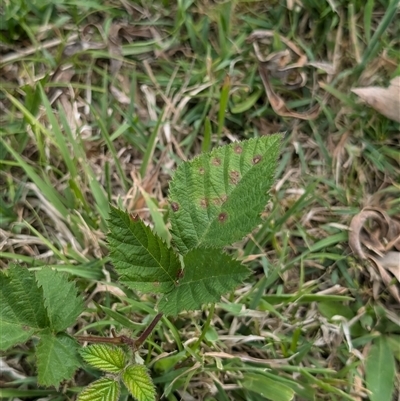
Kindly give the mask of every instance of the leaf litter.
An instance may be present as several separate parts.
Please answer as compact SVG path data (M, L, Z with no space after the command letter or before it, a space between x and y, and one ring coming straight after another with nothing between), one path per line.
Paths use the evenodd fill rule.
M400 279L400 221L394 217L390 217L385 211L378 208L366 207L359 213L353 217L350 225L349 244L354 254L362 260L372 261L376 268L381 281L387 288L396 301L400 303L400 291L399 287ZM377 280L379 276L373 275L372 279ZM375 290L374 298L379 298Z
M400 75L391 80L389 86L385 88L385 87L372 86L359 88L353 88L352 92L358 96L368 105L373 108L378 112L388 118L399 123L400 123Z
M303 112L297 112L288 108L284 99L275 90L271 82L271 78L279 79L285 88L292 91L304 87L307 82L307 76L301 69L304 67L309 66L323 70L331 76L335 73L334 67L330 64L326 62L315 62L309 63L306 55L293 42L278 34L280 40L289 48L282 51L273 52L263 56L259 43L266 40L267 44L277 33L271 30L256 30L247 39L248 43L252 43L259 65L258 69L270 104L277 115L305 120L312 120L317 118L321 109L321 105L317 103L309 109ZM326 103L328 99L327 93L321 102L322 104ZM296 61L292 63L292 53L297 57ZM312 88L312 93L315 94L317 88Z

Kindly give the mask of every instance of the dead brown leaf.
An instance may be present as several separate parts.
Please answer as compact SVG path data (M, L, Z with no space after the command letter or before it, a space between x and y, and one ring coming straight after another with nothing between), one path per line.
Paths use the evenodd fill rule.
M308 110L304 112L297 112L289 109L281 96L276 93L270 81L270 77L279 79L286 88L290 90L294 90L306 86L307 78L306 74L299 69L306 66L322 69L328 74L333 74L334 70L332 65L324 62L318 63L309 63L306 55L293 42L280 35L280 39L288 48L287 50L271 53L264 57L258 44L273 37L276 33L271 30L256 30L248 37L247 41L253 44L254 51L259 62L259 72L269 101L275 113L281 116L296 118L304 120L316 119L320 112L320 105L316 104ZM297 61L292 63L292 53L297 57ZM327 94L322 102L327 100Z
M382 257L377 256L376 259L385 269L390 271L396 279L400 282L400 252L394 251L389 251Z
M288 117L297 118L305 120L315 119L319 115L320 111L320 105L318 104L314 105L313 107L306 111L301 113L291 110L287 107L285 102L273 89L270 83L267 68L266 70L261 63L259 67L259 72L265 88L269 102L270 102L271 106L276 113L277 114L284 117Z
M400 75L391 80L390 85L386 88L373 86L361 88L356 88L352 89L352 92L359 96L365 102L381 114L390 119L397 122L400 122Z
M394 284L395 279L400 283L400 252L394 251L400 244L400 223L397 219L392 218L383 210L378 208L366 207L360 213L353 217L350 225L349 244L354 254L361 259L372 261L378 271L380 279L394 298L400 303L400 292L399 287ZM376 285L376 276L373 283Z

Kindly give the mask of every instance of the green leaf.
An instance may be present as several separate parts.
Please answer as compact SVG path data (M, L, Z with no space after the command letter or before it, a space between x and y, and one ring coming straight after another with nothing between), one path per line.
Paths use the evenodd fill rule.
M238 102L231 106L231 110L232 114L243 113L253 107L254 105L260 97L262 91L258 91L252 94L244 93L244 94L240 102Z
M57 332L64 330L75 323L76 319L83 310L84 306L82 298L77 296L77 290L75 284L68 281L68 276L64 273L59 272L50 268L44 268L36 273L36 279L39 285L43 290L44 302L50 322L50 327Z
M127 362L125 352L119 347L114 347L109 345L99 344L95 344L86 347L82 349L80 353L85 361L94 367L106 372L115 373L119 373L125 366Z
M25 268L19 267L12 267L0 272L0 349L5 350L13 345L27 341L32 334L49 325L45 309L43 303L43 294L36 284L34 274Z
M391 401L394 388L395 364L395 359L385 336L381 336L376 339L370 349L366 362L365 371L366 369L366 384L367 388L371 393L369 397L371 401Z
M217 302L222 295L232 290L249 275L249 270L243 265L218 249L206 248L197 248L184 255L184 262L185 268L183 272L183 277L179 280L179 284L169 293L162 298L158 306L158 310L168 315L176 315L183 310L192 310L199 309L202 304Z
M399 348L400 340L400 335L396 335L392 334L390 337L386 337L387 339L388 345L391 349L395 358L399 363L400 361L400 346Z
M275 171L282 135L277 134L248 140L214 149L211 153L202 154L191 161L182 163L176 171L170 186L169 196L171 211L172 234L175 246L183 254L194 248L201 246L208 247L223 247L241 239L261 222L261 215L268 200L268 192L274 180Z
M38 373L38 381L40 385L47 386L53 386L58 387L59 383L63 380L71 378L76 370L80 365L77 349L78 346L74 339L64 334L53 335L49 330L41 334L39 343L36 350Z
M128 390L136 400L141 401L154 401L156 394L154 386L146 367L142 365L129 365L125 370L122 376L122 379Z
M120 281L129 287L143 292L164 293L171 291L175 284L176 279L181 267L180 261L174 251L170 248L157 236L143 222L138 219L131 218L128 214L111 206L109 224L110 232L108 236L112 260L116 270L120 276Z
M255 392L269 400L274 401L289 401L293 400L295 392L289 387L279 382L272 379L256 373L245 373L241 382L242 386L247 390Z
M112 378L108 378L104 377L92 383L81 392L78 397L76 401L115 401L119 398L120 390L120 383Z

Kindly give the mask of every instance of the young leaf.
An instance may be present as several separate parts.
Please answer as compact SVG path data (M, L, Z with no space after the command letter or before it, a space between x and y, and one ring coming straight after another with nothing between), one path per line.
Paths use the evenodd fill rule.
M230 291L249 275L249 270L243 265L222 252L218 249L206 248L197 248L184 255L184 264L185 266L183 278L179 279L179 284L169 293L164 296L159 303L158 310L168 315L176 315L183 310L192 310L199 309L202 304L216 302L220 299L221 295Z
M45 309L43 305L43 294L36 284L34 275L28 269L20 267L12 267L0 273L0 350L4 350L16 344L24 342L34 333L47 326L48 321Z
M120 275L120 281L129 287L143 292L164 293L169 292L173 288L177 274L181 267L178 257L173 251L140 220L133 219L126 213L111 206L110 216L108 225L110 230L108 237L112 260L116 270Z
M112 378L104 377L92 383L81 392L76 401L115 401L119 398L120 390L120 383Z
M46 332L41 333L39 343L36 350L38 373L38 381L40 385L47 386L53 386L57 387L62 380L71 378L80 364L77 354L77 344L74 339L64 334L53 335L48 329Z
M122 379L128 390L133 396L137 401L154 401L156 394L154 386L150 376L149 375L146 367L142 365L129 365L125 370L122 376Z
M126 363L126 356L124 352L121 348L117 347L113 347L108 345L102 344L95 344L86 347L82 349L80 353L85 361L94 367L106 372L114 373L118 373L125 367Z
M267 193L273 183L275 171L282 135L276 134L268 136L252 139L214 149L211 153L202 154L189 162L182 163L177 169L171 182L169 195L171 211L172 234L175 246L183 254L194 248L201 246L208 247L222 247L239 240L261 222L261 214L264 209L268 199Z
M77 318L84 308L82 297L77 297L77 290L75 284L68 281L67 276L65 273L58 272L49 268L44 268L36 273L36 279L39 285L43 289L44 305L45 305L50 322L50 326L55 332L59 332L74 324Z
M395 373L395 359L386 338L382 336L375 340L369 352L366 362L365 371L366 369L366 384L367 388L371 393L369 397L371 401L388 401L392 400L392 394L394 389L395 379L394 381Z
M267 377L260 374L254 373L245 373L243 379L241 382L242 386L246 389L255 392L269 400L274 401L289 401L293 400L294 396L294 391L289 387L279 382Z

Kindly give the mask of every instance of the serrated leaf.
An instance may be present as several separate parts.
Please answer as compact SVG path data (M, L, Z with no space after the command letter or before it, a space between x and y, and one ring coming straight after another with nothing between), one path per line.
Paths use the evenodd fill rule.
M40 341L37 347L36 353L38 373L38 381L40 385L47 386L53 386L58 387L61 381L66 379L70 379L80 364L78 357L77 344L74 339L64 334L53 335L49 330L40 334Z
M125 370L122 376L123 381L128 390L136 400L141 401L154 401L156 394L154 386L151 378L146 367L143 365L129 365Z
M171 211L172 234L175 246L183 254L196 247L223 247L241 239L261 222L261 216L268 199L268 192L273 184L277 160L279 153L282 135L277 134L235 143L215 149L210 153L202 154L189 162L182 163L175 172L170 187L169 196Z
M114 373L118 373L125 367L126 363L126 356L124 352L121 348L103 344L94 344L81 349L81 354L84 360L88 363L94 367L106 372Z
M395 376L395 361L394 356L387 341L386 337L381 336L375 340L369 351L365 366L366 378L366 387L371 393L369 397L371 401L391 401L395 382L394 378Z
M74 324L78 316L84 310L84 306L82 298L77 296L77 290L75 284L68 281L68 276L64 273L59 272L50 268L44 268L41 270L36 272L36 279L38 284L43 290L44 303L46 308L52 330L56 332L62 331Z
M115 401L119 398L120 390L120 386L119 382L111 378L102 378L92 383L81 392L78 396L77 401Z
M222 295L232 290L249 275L249 270L243 265L226 254L217 249L207 248L197 248L184 255L184 263L185 267L183 276L173 290L162 298L158 306L158 310L168 315L176 315L183 310L192 310L199 309L203 304L217 302Z
M36 284L34 274L25 268L19 267L12 267L0 273L0 349L4 350L16 344L24 342L34 333L48 326L48 321L45 309L43 303L43 297L42 292Z
M289 387L279 382L267 377L260 374L254 373L245 373L242 381L241 382L242 386L246 389L257 393L263 397L269 400L274 401L289 401L293 400L295 394L293 390Z
M108 236L112 260L116 270L120 276L120 281L129 287L143 292L164 293L168 292L173 288L178 272L181 267L178 257L172 249L170 248L157 236L140 219L134 220L126 213L111 206L110 216L108 224L110 232Z

